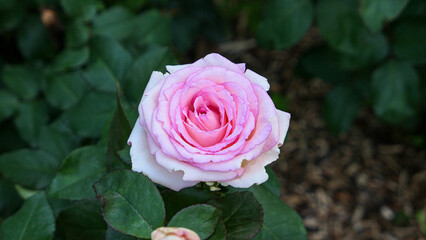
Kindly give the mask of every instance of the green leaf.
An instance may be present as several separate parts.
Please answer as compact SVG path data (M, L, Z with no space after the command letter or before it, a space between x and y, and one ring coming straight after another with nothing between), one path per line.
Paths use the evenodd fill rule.
M64 199L48 198L48 201L54 213L55 218L57 218L62 211L67 208L71 206L75 202L71 200Z
M50 185L48 193L49 197L60 198L74 200L86 199L96 197L91 186L106 173L105 150L95 146L87 146L75 150L66 157L62 166Z
M20 65L6 65L3 69L2 78L8 88L21 98L26 99L30 99L34 98L37 94L39 90L40 86L40 78L38 74L28 67Z
M105 35L120 40L126 38L135 31L135 15L127 9L120 6L117 6L110 8L104 12L95 17L93 21L93 30L95 34Z
M41 101L36 101L38 102L22 103L19 107L19 111L18 115L14 120L15 125L17 128L21 137L25 140L32 146L36 146L40 130L43 125L45 125L48 120L47 109L45 104Z
M263 186L275 195L275 196L280 197L280 184L278 179L274 171L268 166L265 168L268 175L269 176L267 181L261 185Z
M15 185L15 188L20 196L24 199L27 199L31 197L40 192L40 190L31 190L23 187L19 185Z
M388 51L388 45L385 37L382 33L373 34L366 28L356 10L357 4L357 0L319 0L317 6L318 25L322 35L330 46L341 53L341 67L348 70L353 70L362 68L376 63L385 57Z
M307 233L302 220L296 212L287 205L282 202L279 197L278 197L261 185L249 188L263 207L264 215L264 220L262 228L258 235L254 238L257 240L276 240L289 239L296 240L300 239L307 240Z
M325 101L324 112L324 117L327 125L331 132L336 134L347 131L351 125L357 114L362 103L362 99L360 97L353 88L346 86L339 86L334 88L330 91L326 97Z
M61 131L51 126L46 126L41 129L38 141L40 149L41 149L53 155L58 159L63 159L69 153L79 145L79 139L75 136L71 135L65 131Z
M247 239L252 239L261 229L263 221L263 212L262 207L251 192L246 191L244 192L238 192L230 194L222 198L209 201L209 203L222 211L222 216L226 229L226 239L230 240Z
M105 240L137 240L138 238L132 236L126 235L117 231L110 227L108 227L105 236Z
M55 229L55 221L53 213L43 193L38 194L26 200L21 209L15 214L3 222L0 227L0 239L29 240L47 240L52 239Z
M11 31L16 29L22 21L25 15L25 9L23 5L23 4L13 0L4 0L0 2L0 32L5 31Z
M22 204L24 202L17 192L13 184L13 183L6 179L2 178L0 178L0 217L6 218L13 214Z
M105 221L103 221L101 213L101 206L99 201L93 200L83 200L64 210L60 214L58 218L58 223L64 231L66 239L73 240L82 239L101 240L105 240L105 234L107 227Z
M104 36L96 36L91 40L90 45L92 63L96 61L96 60L101 61L107 66L109 71L119 82L123 81L132 62L132 58L128 52L117 41L112 38Z
M196 204L207 203L211 199L216 197L216 194L207 189L195 188L185 188L177 192L172 190L167 189L161 193L164 200L165 205L166 209L166 222L170 221L173 216L182 209L190 206Z
M85 20L90 20L95 14L97 10L97 1L95 0L60 0L60 3L62 7L65 11L65 13L72 17L80 17Z
M117 88L116 81L118 81L117 77L111 72L111 69L107 66L105 62L101 60L96 60L95 62L89 65L86 69L83 74L85 78L95 89L102 91L116 92Z
M405 19L414 18L425 18L426 6L426 2L422 0L410 0L409 2L403 11L400 17Z
M125 7L130 10L134 12L139 12L140 8L148 1L146 0L123 0L118 3L122 5Z
M33 150L23 149L0 155L0 172L6 177L10 179L15 183L31 189L43 189L50 183L61 163L61 162L46 152L39 150Z
M18 99L13 94L6 90L2 89L0 89L0 122L1 122L9 117L15 112L19 105Z
M164 205L160 194L154 184L146 177L142 174L126 170L119 170L108 174L95 184L94 187L97 197L101 199L103 208L103 213L105 221L113 228L121 232L132 236L144 238L149 238L152 231L157 228L164 225L164 218L165 214Z
M17 39L18 48L23 56L28 59L36 59L40 58L45 59L49 59L53 57L55 51L54 44L48 34L47 30L40 20L40 15L36 16L32 16L25 19L25 20L18 30Z
M377 32L381 30L384 23L392 20L396 18L401 12L409 1L410 0L396 0L378 1L364 0L360 0L360 4L359 11L363 21L369 28L373 32Z
M75 69L82 65L86 63L89 57L89 49L86 47L79 49L66 49L59 53L55 59L53 63L52 70L56 72L68 70Z
M299 63L304 72L308 73L309 77L318 77L327 82L334 84L346 81L349 75L339 67L338 54L326 47L318 47L311 50L304 55L301 59Z
M222 219L219 219L218 223L217 224L213 234L208 238L206 239L211 240L226 240L227 238L227 234L226 230L225 225Z
M124 91L129 97L132 101L136 102L140 101L143 91L143 90L148 82L153 71L164 71L166 65L173 65L176 61L175 57L170 53L166 47L156 47L152 48L137 58L133 64L128 74L127 79L124 85Z
M99 137L104 127L112 116L115 108L115 95L111 93L95 92L91 92L85 96L75 105L69 110L70 118L70 122L71 126L79 136L84 137L93 137L91 138Z
M420 82L417 74L414 68L409 64L405 62L392 61L388 61L373 72L371 86L373 98L373 107L376 114L387 122L393 124L399 124L406 127L412 127L416 124L418 111L421 101Z
M152 44L166 45L171 43L172 39L171 30L171 20L168 16L164 16L158 11L154 9L143 12L135 20L135 27L139 30L132 34L132 41L133 41L140 45L147 44L151 43Z
M122 168L125 166L118 155L117 152L123 149L127 146L127 141L129 137L132 130L128 120L125 112L122 106L120 97L118 92L117 94L117 107L113 116L108 133L108 143L106 159L107 159L107 165L109 169L115 169Z
M313 7L311 1L307 0L273 0L266 3L264 10L264 17L257 28L256 37L260 45L269 48L281 49L289 47L298 41L306 32L312 23L313 15Z
M185 208L180 211L175 215L173 217L169 223L167 227L181 227L185 228L190 229L197 233L201 239L205 239L212 235L215 229L219 219L220 213L216 208L210 205L204 204L197 205L193 205L189 207ZM193 220L196 219L196 221Z
M421 19L419 18L410 20L402 21L396 24L392 32L392 45L394 54L399 58L411 62L411 63L420 65L422 64L426 64L426 24L426 18Z
M80 19L76 19L68 25L66 29L65 36L66 47L72 48L73 47L79 47L86 43L88 41L89 37L89 29L86 25L85 22Z
M0 124L0 152L5 152L12 151L17 149L24 148L28 146L20 136L14 124L12 118L11 120L5 121Z
M131 165L130 148L130 146L126 146L124 149L117 151L117 153L119 157L125 164L130 165Z
M66 109L72 106L78 102L83 96L87 92L88 88L87 84L80 71L75 71L70 73L60 74L52 74L52 76L48 78L48 85L46 91L46 98L49 103L53 106L62 109Z

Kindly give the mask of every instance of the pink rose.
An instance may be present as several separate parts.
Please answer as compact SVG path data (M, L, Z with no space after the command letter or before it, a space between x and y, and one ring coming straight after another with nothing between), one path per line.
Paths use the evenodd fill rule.
M193 231L189 229L184 228L166 227L161 227L154 230L151 234L151 239L154 240L200 240L200 237Z
M177 191L183 188L192 186L201 181L215 181L235 187L245 188L265 182L268 178L264 167L278 158L279 148L283 142L289 126L290 114L276 109L266 91L270 89L267 79L250 70L245 70L245 64L235 64L218 54L210 54L192 64L167 66L168 73L153 72L144 92L139 107L139 117L128 140L131 147L132 170L142 172L155 182Z

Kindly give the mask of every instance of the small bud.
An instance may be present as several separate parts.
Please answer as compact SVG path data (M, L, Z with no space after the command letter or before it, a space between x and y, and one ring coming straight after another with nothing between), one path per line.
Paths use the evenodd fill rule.
M221 183L219 184L225 187L229 186L229 184L225 183Z
M220 188L215 186L211 186L210 189L210 191L219 191L220 189Z
M216 182L205 182L207 186L213 186L215 183Z
M154 240L200 240L200 238L197 233L189 229L184 228L168 227L161 227L154 230L151 234L151 239Z

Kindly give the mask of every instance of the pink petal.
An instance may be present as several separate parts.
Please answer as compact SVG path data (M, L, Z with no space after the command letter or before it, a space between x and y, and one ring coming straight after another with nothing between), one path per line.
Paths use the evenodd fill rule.
M170 170L175 171L184 171L183 181L225 181L230 180L238 176L238 171L224 172L208 172L192 166L189 164L170 157L166 155L161 151L156 151L156 161L162 166Z
M237 64L236 64L241 70L243 73L246 69L246 64L244 63L239 63Z
M269 91L270 87L270 86L266 78L254 72L249 69L248 68L244 74L251 82L261 86L265 91Z
M193 66L204 67L202 68L213 67L219 67L224 68L237 73L243 74L245 72L240 68L242 67L232 62L226 58L217 53L212 53L199 60L192 64Z
M150 153L146 135L147 134L137 120L128 141L131 145L130 153L132 161L132 170L137 172L141 172L147 176L153 181L176 191L178 191L183 188L193 186L198 182L184 181L183 178L183 171L169 171L157 164L153 155Z

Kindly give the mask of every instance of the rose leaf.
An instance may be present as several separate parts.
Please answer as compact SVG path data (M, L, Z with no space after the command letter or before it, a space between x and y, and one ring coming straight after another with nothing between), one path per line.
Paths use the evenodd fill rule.
M209 201L210 204L222 210L222 214L221 218L223 219L226 229L226 239L232 240L243 239L251 239L261 230L263 219L263 211L261 206L252 193L247 191L242 192L238 192L227 195L226 197Z
M254 239L259 240L279 240L283 239L302 240L307 240L307 233L300 216L290 207L281 201L281 199L275 195L262 185L250 187L250 190L262 206L264 213L263 225L261 230Z
M36 150L22 149L0 155L0 172L6 177L15 183L31 189L42 189L48 185L55 175L57 170L60 166L61 162L51 155L41 150Z
M106 169L105 150L96 146L87 146L75 150L66 157L63 164L51 184L48 193L50 197L77 200L96 197L91 186L106 173Z
M102 202L102 207L104 219L111 227L125 234L142 238L149 238L152 231L159 227L164 225L165 210L163 201L159 192L155 186L147 177L140 173L133 172L129 170L120 170L109 173L93 186L97 196Z
M67 239L105 239L105 232L107 228L107 224L103 221L101 213L101 206L99 201L94 200L86 200L80 201L73 205L67 208L60 213L58 219L58 224L63 230L65 235Z
M0 239L32 240L45 240L52 239L55 229L55 219L52 210L49 205L44 194L45 193L38 193L25 201L23 205L15 214L3 221L0 227Z
M174 215L170 222L169 221L168 227L181 227L193 230L195 232L199 235L201 239L205 239L212 235L215 229L219 219L220 213L217 208L210 205L204 204L200 204L198 205L193 205L189 207L183 209Z

